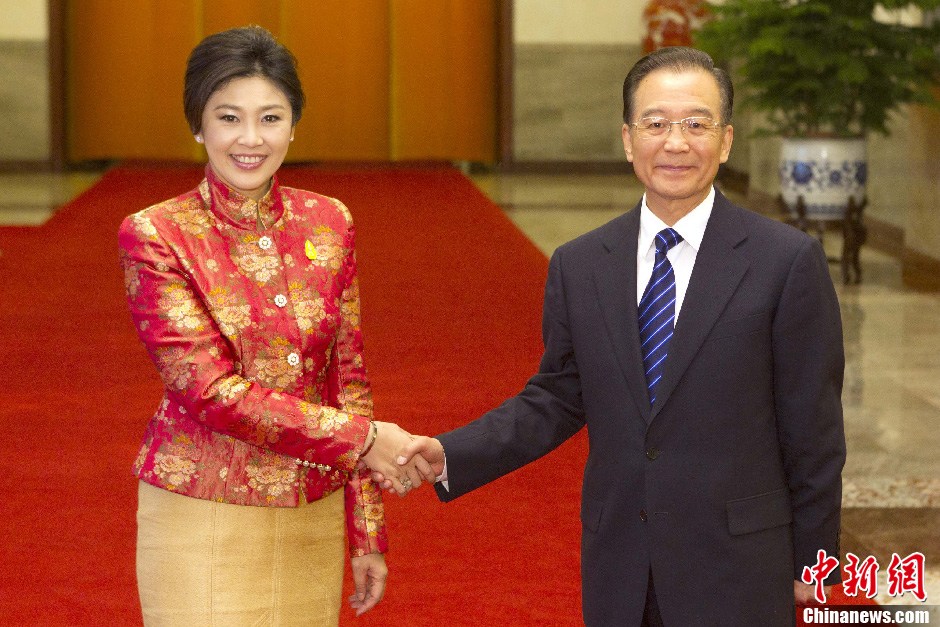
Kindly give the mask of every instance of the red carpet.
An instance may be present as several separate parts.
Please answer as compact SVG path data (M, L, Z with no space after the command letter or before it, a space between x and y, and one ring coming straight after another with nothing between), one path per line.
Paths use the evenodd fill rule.
M158 377L137 339L126 310L117 259L116 230L124 215L195 186L202 169L190 167L130 167L116 168L41 228L0 228L0 329L0 347L5 373L0 406L0 489L3 495L0 624L140 624L133 565L137 482L129 472L146 422L161 395ZM517 391L538 364L541 299L547 261L464 177L450 169L359 169L332 171L285 168L282 182L340 198L350 207L357 225L367 363L373 379L377 416L421 433L436 433L466 422ZM386 598L376 610L358 620L346 612L344 625L579 624L578 505L584 442L580 439L546 461L444 508L427 488L404 501L388 496L391 572ZM544 499L543 485L552 488L551 510Z
M4 375L0 395L0 535L0 625L140 625L134 574L136 479L129 473L145 424L162 394L156 373L137 339L126 310L116 248L116 230L124 215L191 188L201 179L201 168L128 166L115 169L41 228L0 228L0 353ZM350 169L342 171L301 168L282 171L282 182L342 198L356 217L367 363L373 378L377 418L397 422L413 432L433 434L464 423L517 391L536 368L540 354L541 295L548 262L511 223L460 174L450 169ZM385 601L359 620L344 610L342 624L422 626L485 625L580 625L578 498L587 437L583 433L549 457L445 507L426 488L403 500L387 497L391 572Z

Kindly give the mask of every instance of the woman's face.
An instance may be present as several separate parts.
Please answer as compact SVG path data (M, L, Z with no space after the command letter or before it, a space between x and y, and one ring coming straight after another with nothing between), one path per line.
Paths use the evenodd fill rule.
M293 137L292 111L287 96L270 81L262 76L234 79L212 94L203 112L201 136L207 151L209 162L214 171L227 185L244 195L257 200L263 197L270 187L270 180L285 158L289 144Z

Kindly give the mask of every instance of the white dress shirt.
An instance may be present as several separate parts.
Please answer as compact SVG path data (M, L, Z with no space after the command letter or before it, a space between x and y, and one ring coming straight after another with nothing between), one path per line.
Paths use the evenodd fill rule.
M668 251L667 256L674 270L676 284L675 323L678 319L691 276L697 254L701 244L714 202L715 191L713 186L707 197L689 213L684 216L671 227L684 239ZM637 253L637 303L638 305L653 272L655 256L655 236L662 230L669 226L652 213L647 204L645 193L641 205L640 224Z

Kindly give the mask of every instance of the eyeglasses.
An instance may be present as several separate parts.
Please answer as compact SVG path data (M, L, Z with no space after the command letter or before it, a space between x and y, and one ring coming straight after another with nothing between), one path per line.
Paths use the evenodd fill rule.
M674 122L662 117L643 117L638 122L630 124L644 136L649 137L660 137L668 134L673 125L679 125L683 134L696 137L708 135L723 125L709 117L692 116Z

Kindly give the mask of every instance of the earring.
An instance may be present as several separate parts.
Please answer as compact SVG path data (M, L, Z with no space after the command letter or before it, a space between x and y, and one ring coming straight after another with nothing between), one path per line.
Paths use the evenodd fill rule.
M203 139L201 135L195 135L195 141L200 144L203 143Z

